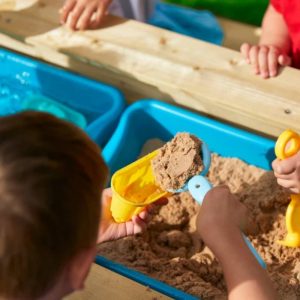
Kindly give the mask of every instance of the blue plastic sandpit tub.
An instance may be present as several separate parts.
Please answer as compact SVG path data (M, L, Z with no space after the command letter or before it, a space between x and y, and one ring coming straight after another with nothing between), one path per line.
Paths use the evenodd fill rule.
M127 108L123 114L117 128L112 137L103 150L103 155L112 173L130 163L136 159L140 153L143 146L148 139L158 138L164 141L170 140L177 132L185 131L193 134L204 140L212 151L217 153L224 157L237 157L250 164L269 170L271 166L271 161L275 158L274 153L274 141L225 124L191 112L171 105L153 100L146 100L135 103ZM102 257L98 255L96 262L101 265L162 293L175 299L198 299L192 296L161 282Z
M44 63L29 58L0 48L0 78L14 77L26 74L26 86L31 89L36 89L42 94L59 102L83 114L87 121L87 126L85 130L90 137L100 146L104 146L112 134L118 122L120 116L125 107L125 101L123 95L116 89L111 86L104 84Z

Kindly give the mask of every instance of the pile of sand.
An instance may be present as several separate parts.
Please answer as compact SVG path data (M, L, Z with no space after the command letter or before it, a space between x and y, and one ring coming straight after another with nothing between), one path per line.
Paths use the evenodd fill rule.
M204 169L201 157L201 141L195 136L188 133L178 133L172 140L159 149L159 153L151 162L153 171L157 184L164 190L177 190L183 186L191 177L199 173Z
M116 241L99 244L99 254L169 284L190 294L208 299L226 299L226 289L221 268L215 257L195 233L194 221L198 206L187 192L169 198L169 203L153 212L153 217L146 232L140 235L126 238ZM253 220L246 233L266 263L269 275L282 299L288 300L293 299L300 299L300 250L277 245L276 241L283 238L285 234L284 214L290 198L277 184L272 172L267 172L254 166L250 166L238 159L220 157L214 154L212 158L212 163L208 177L214 185L227 184L230 188L250 210Z

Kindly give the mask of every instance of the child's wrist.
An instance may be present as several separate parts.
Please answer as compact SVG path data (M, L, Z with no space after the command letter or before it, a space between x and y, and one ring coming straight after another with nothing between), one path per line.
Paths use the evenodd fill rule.
M230 251L230 248L233 247L243 241L242 233L240 229L236 226L232 225L233 226L218 226L218 228L212 228L206 233L208 234L204 234L202 238L207 245L215 254L220 260L223 255L224 255L224 251L226 247L227 250L225 252Z

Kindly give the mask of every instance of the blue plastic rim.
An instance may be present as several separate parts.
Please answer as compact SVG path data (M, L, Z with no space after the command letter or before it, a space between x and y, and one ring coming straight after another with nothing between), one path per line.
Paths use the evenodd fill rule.
M167 142L178 132L188 132L195 135L204 141L212 152L215 152L224 157L234 157L239 158L248 163L262 168L267 170L271 170L271 162L275 158L274 151L274 141L260 136L208 118L174 106L151 99L137 102L128 107L123 114L117 128L112 137L103 150L103 155L110 169L112 174L119 169L136 160L140 153L143 146L147 140L157 138ZM106 267L127 277L152 288L166 295L176 299L196 299L194 297L140 273L122 266L102 257L98 256L96 262Z
M15 77L26 73L26 84L31 88L39 90L41 94L53 99L83 114L87 121L87 126L85 130L90 137L100 146L104 146L111 136L125 107L125 101L122 93L115 88L106 84L90 79L62 69L15 53L4 49L0 48L0 77Z
M188 132L197 136L207 144L211 152L215 152L224 157L235 157L241 159L249 164L257 166L267 170L271 170L271 161L275 159L274 150L274 141L232 126L210 119L206 117L169 104L154 100L143 100L135 103L127 108L123 114L117 128L109 142L104 149L103 154L106 161L110 168L112 174L119 169L136 160L145 142L150 139L157 138L167 142L178 132Z
M151 288L172 298L173 299L192 300L196 300L200 298L195 297L177 289L157 280L143 274L137 271L128 268L120 264L114 262L105 258L106 257L96 256L96 263L113 271L119 274L137 282L141 284Z

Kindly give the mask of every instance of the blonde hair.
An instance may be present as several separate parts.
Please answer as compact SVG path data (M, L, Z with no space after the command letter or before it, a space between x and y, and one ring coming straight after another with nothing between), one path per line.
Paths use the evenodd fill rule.
M34 299L41 296L54 285L57 278L68 261L83 249L95 245L97 236L100 214L100 196L105 184L108 172L97 145L91 141L85 133L73 125L46 114L37 112L28 112L17 115L6 117L0 119L0 297Z

